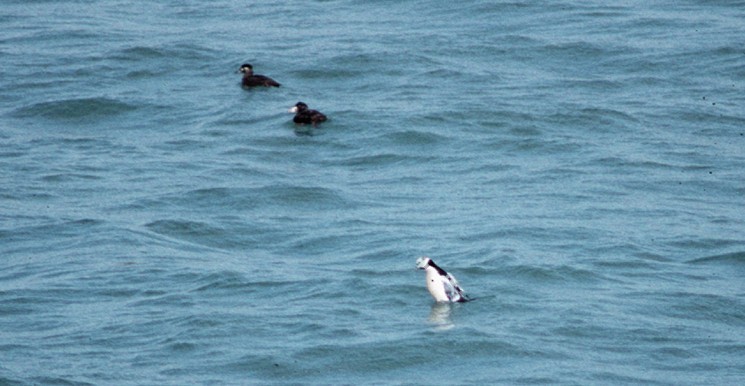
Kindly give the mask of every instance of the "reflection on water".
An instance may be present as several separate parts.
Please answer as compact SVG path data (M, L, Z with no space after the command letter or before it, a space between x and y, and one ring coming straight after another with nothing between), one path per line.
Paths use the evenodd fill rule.
M432 306L429 317L429 322L435 325L435 330L448 330L454 327L454 325L451 319L452 307L452 303L439 302L435 302Z

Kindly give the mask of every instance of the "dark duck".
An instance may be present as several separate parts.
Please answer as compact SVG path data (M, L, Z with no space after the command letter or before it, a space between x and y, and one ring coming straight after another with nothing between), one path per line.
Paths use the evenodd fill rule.
M322 113L316 110L309 109L307 105L303 102L299 102L288 111L295 114L293 121L297 124L313 124L314 126L319 123L326 121L327 117Z
M253 73L253 65L246 63L239 68L238 72L243 73L242 86L247 87L280 87L280 84L274 80L266 76Z

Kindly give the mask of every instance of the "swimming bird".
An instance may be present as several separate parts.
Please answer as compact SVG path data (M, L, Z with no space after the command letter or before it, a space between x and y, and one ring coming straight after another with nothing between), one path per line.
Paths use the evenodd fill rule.
M242 84L245 87L263 86L264 87L280 87L280 84L267 76L255 74L253 72L253 65L246 63L239 68L238 72L243 73Z
M449 274L437 265L428 257L421 257L416 260L417 268L425 270L426 274L426 282L427 288L434 299L438 302L465 302L469 300L453 275Z
M303 102L299 102L288 111L296 114L292 120L297 124L313 124L314 126L319 123L326 121L327 117L322 113L316 110L309 109L307 105Z

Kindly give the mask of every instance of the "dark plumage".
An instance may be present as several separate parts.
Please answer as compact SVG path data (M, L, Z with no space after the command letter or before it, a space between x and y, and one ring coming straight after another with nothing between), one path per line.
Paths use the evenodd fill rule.
M307 105L303 102L299 102L288 111L296 114L292 120L297 124L311 124L315 125L319 123L323 122L327 120L326 116L320 112L316 110L309 109Z
M254 74L253 72L253 68L251 64L246 63L239 68L238 72L243 73L242 84L245 87L253 87L257 86L270 87L280 87L280 84L267 76Z

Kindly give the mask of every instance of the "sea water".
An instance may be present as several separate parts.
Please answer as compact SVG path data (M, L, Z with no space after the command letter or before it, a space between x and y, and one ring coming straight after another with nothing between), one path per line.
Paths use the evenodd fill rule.
M4 0L0 20L0 385L467 384L738 384L745 383L745 3L741 1L523 1L183 1ZM416 257L427 255L455 276L475 301L463 304L435 304L425 289L424 272L415 270ZM237 68L245 62L283 84L279 89L242 89ZM330 118L320 126L295 126L287 110L300 100Z

